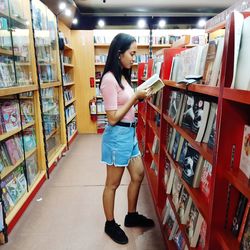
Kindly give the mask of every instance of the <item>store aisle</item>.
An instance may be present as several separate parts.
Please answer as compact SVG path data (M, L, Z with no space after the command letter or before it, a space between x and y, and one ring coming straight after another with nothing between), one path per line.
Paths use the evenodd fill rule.
M3 250L114 250L118 249L137 250L161 250L165 249L159 226L157 220L149 188L146 181L144 181L142 187L139 198L138 211L154 219L156 223L156 227L147 230L136 228L125 228L123 225L124 217L127 211L127 207L126 192L129 181L129 176L127 172L124 174L121 185L117 192L115 213L117 222L122 225L129 239L129 244L125 245L119 245L113 242L104 232L104 224L105 220L102 205L102 195L105 178L105 166L99 162L100 156L100 149L101 135L79 135L72 145L70 150L57 166L49 179L43 186L12 232L9 237L9 242L5 245L0 247Z

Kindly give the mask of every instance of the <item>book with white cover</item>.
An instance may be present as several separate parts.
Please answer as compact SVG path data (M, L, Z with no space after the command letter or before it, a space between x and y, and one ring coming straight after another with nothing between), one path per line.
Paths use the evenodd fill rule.
M249 33L250 27L250 17L247 17L244 21L243 25L242 36L241 41L239 54L236 73L236 77L234 85L235 89L250 90L250 72L249 68L250 48L249 44L250 42L250 31Z
M244 128L243 138L242 145L241 155L240 164L240 168L245 175L246 175L249 180L250 176L250 127L249 125L245 125Z
M243 24L244 20L244 16L240 12L236 11L233 12L234 18L234 64L233 73L233 77L231 85L231 88L234 88L235 83L236 73L238 61L238 59L240 47L242 32Z
M152 76L143 83L137 87L137 90L145 90L149 88L153 89L152 90L152 94L154 94L164 87L164 84L157 74L155 74Z

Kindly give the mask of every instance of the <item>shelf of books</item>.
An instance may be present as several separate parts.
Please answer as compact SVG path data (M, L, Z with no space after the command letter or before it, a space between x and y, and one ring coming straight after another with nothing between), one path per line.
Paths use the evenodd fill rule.
M72 143L77 134L76 111L75 85L74 78L74 51L70 43L70 31L63 23L59 22L59 28L60 30L59 35L62 40L64 45L62 50L60 51L61 55L62 69L63 84L64 98L65 113L66 121L66 129L68 145Z
M154 58L152 74L159 68L158 72L165 84L164 88L139 107L137 134L150 187L157 213L168 249L233 249L249 249L250 211L250 189L249 185L250 171L249 147L250 143L250 95L249 74L246 61L250 51L247 45L250 19L250 13L241 14L233 11L226 21L224 36L215 37L202 46L180 49L168 48L158 52ZM223 19L215 17L208 29L218 24ZM236 27L241 30L239 25L243 26L241 34L236 32ZM144 75L138 73L138 78L140 82ZM236 40L241 46L235 49ZM141 67L148 69L148 65ZM238 7L242 8L241 1ZM160 60L162 65L157 66Z
M100 91L100 81L107 57L109 46L114 36L121 32L125 32L121 30L94 30L94 42L95 64L95 79L96 95L97 101L96 99L97 117L97 132L102 133L106 124L107 124L107 119L104 108L103 101ZM137 71L138 63L142 62L146 62L148 60L149 44L149 30L126 30L126 33L133 35L137 41L137 53L134 64L132 69L131 82L134 89L137 85L138 80L137 77Z
M45 160L39 95L37 79L36 64L34 53L34 45L32 37L32 33L30 9L30 2L27 0L23 1L17 0L9 0L2 3L0 7L1 38L0 49L1 64L0 67L0 170L0 182L1 186L0 199L0 230L4 235L4 242L6 242L8 232L10 232L17 221L46 178L46 164ZM1 242L3 243L1 236Z
M62 84L58 43L57 27L57 23L55 15L43 3L38 0L31 0L32 8L32 16L34 35L38 74L42 113L42 119L44 134L44 138L48 171L50 171L62 154L66 147L66 135L65 126L64 105ZM69 57L65 57L65 60L69 60ZM65 61L65 63L70 63L69 61ZM70 64L70 69L72 68Z

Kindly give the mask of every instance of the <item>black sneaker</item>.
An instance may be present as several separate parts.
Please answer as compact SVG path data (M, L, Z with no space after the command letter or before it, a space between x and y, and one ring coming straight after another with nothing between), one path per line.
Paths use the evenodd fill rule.
M155 224L153 220L146 217L142 215L138 214L138 212L134 212L136 213L129 213L126 215L124 225L127 227L153 227Z
M105 233L110 236L111 239L117 243L122 244L126 244L128 243L128 239L125 233L120 227L120 225L118 225L114 220L112 221L106 221L105 226Z

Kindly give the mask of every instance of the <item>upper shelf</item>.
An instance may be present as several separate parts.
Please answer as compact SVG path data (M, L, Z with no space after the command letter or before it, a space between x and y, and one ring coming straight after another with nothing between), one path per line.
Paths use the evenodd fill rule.
M25 85L27 86L23 85L25 86L19 86L4 88L0 88L0 97L9 95L13 95L15 94L27 92L37 90L38 88L38 86L36 85Z
M176 88L190 91L194 92L208 95L218 97L219 95L219 87L207 85L199 84L192 84L188 86L187 86L183 84L177 84L176 82L168 80L164 80L165 85L168 86Z
M250 91L244 90L234 89L228 88L224 88L223 93L223 98L229 100L246 104L250 104Z

